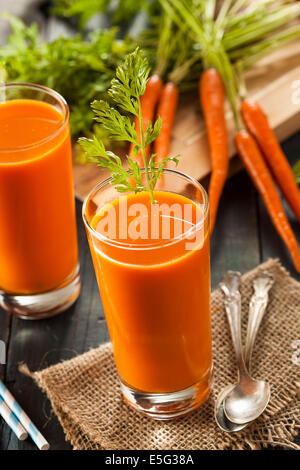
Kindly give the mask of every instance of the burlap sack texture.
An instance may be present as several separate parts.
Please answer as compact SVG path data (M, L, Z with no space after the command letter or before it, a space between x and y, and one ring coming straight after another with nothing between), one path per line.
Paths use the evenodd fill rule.
M244 334L246 329L249 300L252 294L252 279L260 271L267 270L275 276L276 281L270 293L270 301L257 337L252 362L252 376L266 380L271 384L271 400L264 414L250 426L239 432L230 434L222 432L215 423L214 414L214 399L223 387L237 380L236 364L223 304L223 296L219 289L212 294L212 320L214 347L215 380L212 395L202 407L186 417L167 422L159 422L138 414L130 409L122 399L110 344L106 344L75 358L31 374L34 379L46 393L65 432L66 439L70 441L74 449L170 449L186 450L199 449L258 449L271 445L282 445L292 448L300 448L292 442L299 428L299 415L300 408L298 392L300 388L299 366L295 349L295 341L300 340L300 284L289 276L277 260L270 260L243 276L241 285L243 322Z

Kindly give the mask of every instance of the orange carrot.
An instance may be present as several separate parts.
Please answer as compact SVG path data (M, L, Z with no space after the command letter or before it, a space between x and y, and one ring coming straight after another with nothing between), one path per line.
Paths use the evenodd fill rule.
M254 135L262 150L265 158L284 196L300 223L300 192L291 168L286 157L283 152L264 112L257 102L250 100L244 100L241 107L242 115L245 123L252 135Z
M157 115L161 117L162 121L162 127L161 132L159 136L155 141L154 146L156 156L155 160L157 165L161 163L164 158L168 157L169 153L170 140L172 128L176 111L178 100L178 88L173 82L169 82L164 85L160 96L158 108Z
M148 122L153 120L155 110L161 91L162 85L162 81L159 75L153 74L149 79L147 83L145 92L141 99L141 104L143 120L143 130L145 133L148 126ZM144 164L140 150L137 157L133 154L133 150L134 146L131 143L129 154L130 157L137 160L143 168ZM137 134L137 139L140 144L140 123L137 118L135 122L135 127ZM149 149L147 146L146 151L146 158L149 154Z
M281 200L270 172L265 162L262 154L253 136L246 130L240 130L235 137L235 143L239 154L249 174L262 197L272 221L278 233L286 245L290 253L297 271L300 272L300 254L298 244L287 218L282 205Z
M228 141L224 107L225 93L222 79L217 70L213 68L208 68L202 75L199 85L199 92L208 135L212 168L212 171L209 188L210 214L210 229L212 233L215 222L219 201L227 176L229 159L228 148Z

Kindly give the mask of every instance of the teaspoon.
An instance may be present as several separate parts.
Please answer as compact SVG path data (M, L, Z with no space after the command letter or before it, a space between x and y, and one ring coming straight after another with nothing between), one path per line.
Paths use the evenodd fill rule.
M238 384L227 386L220 394L217 399L215 407L215 415L218 425L225 431L230 432L234 432L242 429L259 416L264 410L268 403L270 394L269 385L263 381L258 381L251 378L247 370L243 357L241 341L241 302L239 290L240 273L233 272L229 272L223 279L220 286L225 295L225 307L229 323L239 368L239 380ZM273 277L267 273L263 273L254 280L254 287L255 291L250 303L246 348L246 352L248 371L253 346L258 329L268 301L268 292L273 283Z

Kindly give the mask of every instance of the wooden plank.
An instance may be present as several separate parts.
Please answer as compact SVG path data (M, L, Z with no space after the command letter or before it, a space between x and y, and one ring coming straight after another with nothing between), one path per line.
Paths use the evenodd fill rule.
M6 356L7 356L9 352L7 347L10 335L10 325L11 323L10 318L8 315L4 314L3 310L0 307L0 341L3 341L6 345ZM5 373L6 365L1 363L1 360L0 362L0 378L2 381L5 377Z
M237 270L243 273L255 267L260 262L260 253L258 233L258 225L256 205L256 197L254 188L245 171L234 176L226 183L218 212L218 216L211 241L211 253L212 289L216 289L221 278L228 270Z
M6 355L7 357L9 353L8 343L9 345L10 334L11 320L9 315L7 315L0 307L0 341L4 342L6 346ZM10 440L12 434L8 426L4 423L2 419L0 419L0 450L7 447ZM6 364L0 364L0 379L4 382L6 375ZM9 358L6 357L6 363Z

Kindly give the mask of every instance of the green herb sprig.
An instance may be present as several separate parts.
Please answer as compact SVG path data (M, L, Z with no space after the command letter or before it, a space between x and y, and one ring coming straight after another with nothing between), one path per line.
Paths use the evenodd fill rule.
M80 28L84 29L89 19L91 19L96 13L105 13L110 15L111 19L114 24L128 22L142 9L147 10L152 9L158 4L158 0L132 0L58 0L54 0L54 8L52 8L52 12L57 15L69 18L74 16L78 18Z
M86 157L88 161L95 162L105 170L110 172L112 177L111 183L115 186L116 190L122 193L130 191L134 192L149 191L151 202L155 204L154 191L157 182L160 177L167 162L172 161L177 165L179 160L175 157L168 157L163 159L159 166L155 168L155 154L152 154L148 165L145 149L159 136L162 124L160 117L152 124L149 120L145 133L144 130L140 96L144 95L150 71L150 67L140 48L136 48L134 52L127 55L123 64L116 69L116 77L111 81L111 85L108 91L109 98L117 105L113 107L105 100L95 100L91 105L94 112L96 121L108 132L113 140L131 142L134 146L133 154L137 157L139 150L142 155L146 180L146 185L143 181L143 175L138 162L127 156L128 170L124 167L121 159L111 151L107 151L102 141L95 134L92 139L80 138L79 142L85 152ZM139 122L140 133L138 137L135 127L128 114L133 115ZM123 111L127 114L122 114L119 110Z
M298 160L293 167L293 172L297 183L300 184L300 160Z
M128 37L121 39L117 39L117 28L95 30L84 39L79 33L74 37L69 38L61 36L48 44L38 31L37 24L33 23L28 27L18 18L6 13L0 16L9 22L12 30L6 40L6 44L0 47L0 66L6 70L6 81L20 81L40 84L56 90L65 97L70 107L70 120L72 136L87 135L91 132L93 121L93 113L89 106L90 102L96 99L107 99L107 90L114 75L116 67L121 63L128 52L132 52L136 46L136 42Z

